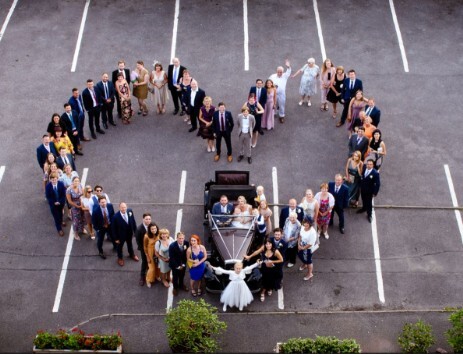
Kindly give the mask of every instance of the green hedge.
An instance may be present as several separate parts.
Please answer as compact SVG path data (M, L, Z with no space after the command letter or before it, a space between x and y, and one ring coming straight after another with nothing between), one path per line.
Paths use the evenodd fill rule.
M447 331L446 335L448 342L456 353L463 353L463 309L459 309L449 316L449 320L452 324L452 328Z
M361 353L360 345L353 339L343 339L341 340L333 336L317 336L315 340L310 338L292 338L285 342L280 344L280 353L350 353Z

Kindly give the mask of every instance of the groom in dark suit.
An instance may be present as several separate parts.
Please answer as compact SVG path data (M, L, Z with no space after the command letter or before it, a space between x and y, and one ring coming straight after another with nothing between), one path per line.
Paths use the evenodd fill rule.
M65 204L66 198L66 188L63 182L58 181L58 174L54 173L50 175L50 182L46 185L45 192L46 196L55 224L55 226L58 232L59 236L64 236L64 233L61 227L66 225L63 222L63 209Z
M328 192L332 194L335 200L335 204L332 210L329 225L333 225L334 216L335 212L339 218L339 229L342 235L345 233L344 226L344 209L348 207L349 194L349 190L343 183L343 179L340 174L336 174L334 182L329 182L328 187Z
M185 241L185 235L180 231L177 235L176 242L172 242L169 247L169 266L172 270L173 293L174 297L178 295L178 289L181 288L188 292L188 287L184 285L184 279L186 267L186 250L188 249L189 245L188 241Z
M213 205L211 213L214 215L229 215L233 214L234 210L233 204L228 202L228 198L226 195L222 195L219 202L217 202ZM214 217L215 222L220 226L227 226L231 223L232 219L233 218L227 217Z
M132 242L132 238L135 232L137 227L135 219L133 213L132 209L128 209L126 203L122 202L119 205L119 210L114 216L111 222L112 228L112 233L113 239L117 247L117 252L118 258L117 262L120 266L124 266L123 253L123 249L124 243L127 243L127 247L129 254L130 258L138 262L139 258L135 254L133 248Z
M380 175L374 168L374 164L373 160L369 159L364 166L361 178L360 186L361 190L362 204L362 208L357 211L357 213L362 213L366 211L368 220L371 224L372 218L372 202L373 198L378 194L380 186Z
M234 124L233 118L231 112L226 111L225 103L221 102L218 105L218 111L215 111L213 115L213 125L214 135L216 138L216 154L213 161L219 161L221 152L221 146L222 138L224 139L226 144L227 150L227 158L228 162L232 162L233 159L232 154L231 138L231 134L233 130Z
M363 86L362 81L356 78L356 73L353 69L348 72L348 78L344 79L342 89L341 96L344 101L344 106L340 121L335 126L339 127L345 123L347 116L351 99L356 96L355 95L358 90L363 91Z

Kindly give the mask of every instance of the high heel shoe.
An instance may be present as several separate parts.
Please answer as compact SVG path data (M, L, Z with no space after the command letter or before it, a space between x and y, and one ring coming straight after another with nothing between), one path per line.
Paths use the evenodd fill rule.
M308 281L312 282L313 280L313 275L309 276L307 278L307 276L303 278L304 281Z

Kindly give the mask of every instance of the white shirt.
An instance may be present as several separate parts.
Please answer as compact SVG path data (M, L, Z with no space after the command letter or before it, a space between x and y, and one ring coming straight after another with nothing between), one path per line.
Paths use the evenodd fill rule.
M249 131L249 124L250 126L249 118L249 114L246 118L246 116L243 116L242 123L243 123L242 126L242 133L243 133L247 134Z
M277 94L285 92L286 86L287 81L291 73L291 67L289 67L282 75L281 77L278 77L276 73L271 75L269 79L273 81L274 85L277 86Z
M198 91L199 90L191 90L190 102L191 106L194 106L195 97Z

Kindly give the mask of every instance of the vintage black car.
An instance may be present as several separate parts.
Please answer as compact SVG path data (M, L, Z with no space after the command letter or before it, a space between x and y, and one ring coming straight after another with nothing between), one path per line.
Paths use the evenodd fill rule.
M245 255L249 253L256 247L255 222L255 216L250 217L251 221L248 226L236 225L233 215L215 215L211 214L212 208L215 203L219 201L222 195L226 195L229 201L236 206L238 196L244 196L250 205L254 205L254 199L256 196L255 186L249 184L249 171L215 171L215 180L205 183L204 200L204 234L209 246L210 252L208 259L209 263L213 266L219 266L225 269L232 269L235 263L239 261L243 261ZM227 285L229 281L228 275L216 275L208 268L206 268L205 278L207 291L214 293L220 293ZM252 273L246 277L245 281L252 292L257 292L261 289L260 280L261 275L258 269L254 269Z

